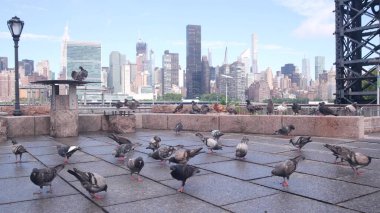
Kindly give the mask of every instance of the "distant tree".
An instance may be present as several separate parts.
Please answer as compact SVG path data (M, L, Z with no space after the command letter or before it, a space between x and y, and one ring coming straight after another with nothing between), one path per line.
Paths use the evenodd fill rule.
M282 104L283 102L288 103L292 103L307 104L309 103L309 99L307 98L298 98L294 99L286 98L274 98L272 99L273 103L278 104ZM262 102L267 103L268 103L269 99L267 99Z
M167 94L162 95L164 96L159 96L157 99L157 101L181 101L182 99L182 95L180 94L171 93L167 93Z
M205 94L201 95L200 100L201 101L214 101L216 102L220 100L221 97L222 96L216 93L212 93L210 94Z

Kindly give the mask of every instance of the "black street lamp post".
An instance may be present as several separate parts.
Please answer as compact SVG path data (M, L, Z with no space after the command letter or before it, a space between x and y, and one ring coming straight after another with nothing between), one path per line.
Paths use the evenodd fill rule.
M19 70L18 51L18 45L19 39L23 29L24 24L25 23L21 20L16 16L6 22L14 40L15 56L15 109L13 113L14 116L18 116L22 115L22 113L20 109L19 94Z

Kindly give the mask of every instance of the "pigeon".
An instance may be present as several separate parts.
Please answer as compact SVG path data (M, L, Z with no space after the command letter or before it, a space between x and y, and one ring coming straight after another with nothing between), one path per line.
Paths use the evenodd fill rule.
M272 114L273 114L274 106L272 99L269 99L267 106L267 115Z
M70 174L76 177L80 182L83 187L84 188L88 191L92 198L100 199L103 197L99 197L101 196L94 194L103 191L107 191L108 186L107 185L104 177L96 173L86 172L80 171L79 169L73 168L73 170L67 170Z
M113 133L107 136L116 142L120 145L125 144L132 144L132 142L127 138L120 135L118 135Z
M358 169L369 165L371 162L372 158L361 153L357 152L351 151L347 160L351 168L352 168L356 175L359 175L363 172L359 172Z
M235 115L238 114L238 113L235 108L231 106L227 106L226 110L230 115L233 114Z
M180 112L183 108L184 104L183 106L183 103L180 103L175 109L173 112L173 113Z
M148 156L154 158L152 159L164 161L168 159L173 153L175 150L176 149L172 146L163 146L156 150L152 153L149 153Z
M361 109L357 104L357 102L355 102L349 105L345 106L345 111L350 114L353 115L357 115L360 109Z
M41 169L33 168L32 172L30 176L30 180L36 185L40 187L40 191L38 192L33 193L36 194L41 194L42 192L43 186L48 186L51 188L46 192L50 193L52 192L51 185L51 183L57 175L57 173L61 171L64 167L64 164L61 164L51 168L43 168Z
M335 162L335 164L340 157L342 163L344 161L348 161L348 160L350 157L351 150L345 147L334 145L326 144L323 146L327 148L331 151L332 151L334 156L336 157Z
M127 154L132 152L136 147L140 145L141 144L135 143L137 144L130 143L132 144L123 144L117 147L116 148L113 154L114 154L114 156L118 158L120 160L124 160Z
M178 190L178 192L184 192L184 187L187 179L194 175L195 174L200 172L201 171L197 168L193 166L186 164L178 164L170 166L171 173L170 173L172 177L180 181L182 181L182 185L181 186Z
M13 139L11 140L13 145L12 146L12 151L15 155L16 159L16 163L20 162L21 163L22 154L27 152L27 151L23 145L19 144L14 140ZM17 155L20 155L20 161L17 160Z
M211 111L210 107L206 104L202 104L204 105L201 105L201 112L199 113L203 114L206 114Z
M282 177L284 178L284 182L283 180L282 184L285 188L286 187L289 185L287 181L288 179L289 181L290 176L296 169L298 162L305 159L304 157L300 155L292 159L287 160L281 163L276 165L274 169L271 171L272 175Z
M274 132L276 133L273 134L277 135L279 134L281 135L285 135L285 136L289 135L292 130L296 130L295 129L294 125L290 124L292 125L284 126L280 129Z
M196 102L194 101L192 101L192 109L191 114L197 114L201 113L201 109L198 107Z
M124 99L124 105L130 109L134 112L134 110L136 110L140 104L137 100L133 99L130 101L128 99Z
M149 143L148 147L146 147L146 149L150 149L154 152L156 150L160 147L161 138L158 136L154 136Z
M287 111L287 107L285 103L286 102L282 103L281 105L277 106L277 110L281 115L285 113Z
M213 104L213 108L217 113L224 112L225 111L223 105L216 103Z
M292 106L292 110L295 115L298 115L300 110L301 110L301 106L297 103L293 103Z
M79 66L80 71L76 72L78 71L72 71L71 75L73 79L74 80L78 81L82 81L88 76L88 72L81 66Z
M65 158L64 161L64 163L68 163L68 159L72 156L72 154L76 152L76 151L82 149L78 146L65 146L57 145L57 149L58 153L60 156Z
M169 163L172 162L178 164L186 164L189 160L191 158L199 154L200 152L203 148L201 146L200 148L192 149L183 149L183 148L176 150L173 157L169 158Z
M138 158L133 158L128 160L127 165L127 166L131 172L131 180L133 177L133 173L137 173L138 176L137 179L138 182L142 181L139 174L140 174L140 172L144 166L144 161L142 157L136 157Z
M212 137L216 140L219 141L219 138L225 134L219 130L212 130L211 133Z
M183 123L182 125L181 121L178 123L177 123L174 129L174 130L177 136L180 132L181 130L182 132L183 128Z
M250 140L245 136L244 136L241 141L236 147L236 151L235 156L238 158L244 158L246 155L248 151L248 144L246 143Z
M118 101L114 104L118 110L119 109L123 106L123 103L119 101Z
M247 105L246 106L247 109L249 113L253 114L257 111L261 110L263 109L259 106L255 106L251 104L250 100L246 100Z
M207 146L211 154L212 150L221 150L222 148L222 146L215 140L211 138L205 137L200 133L196 133L195 135L200 138L203 143Z
M338 116L338 114L337 114L331 109L325 105L325 102L320 102L319 105L318 110L321 114L326 115L331 115Z
M290 139L289 143L293 145L295 147L299 149L297 150L301 150L301 148L307 144L307 143L312 142L311 137L297 136L297 137Z

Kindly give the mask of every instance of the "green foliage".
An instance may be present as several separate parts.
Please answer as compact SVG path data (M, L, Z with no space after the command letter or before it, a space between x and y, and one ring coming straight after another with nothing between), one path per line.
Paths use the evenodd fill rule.
M376 91L377 87L376 89L376 82L375 85L371 84L370 83L368 80L362 80L362 85L363 91ZM376 96L363 96L364 99L368 101L375 100L376 98ZM375 68L370 74L374 76L377 76L378 72L377 68L376 70Z
M219 94L215 93L210 93L212 94L205 94L201 95L200 100L201 101L214 101L216 102L220 100L221 96Z
M288 103L292 103L307 104L309 103L309 99L307 98L299 98L295 99L285 98L274 98L272 99L273 103L278 104L282 104L283 102ZM269 99L263 101L264 103L268 103Z
M157 101L181 101L182 99L182 95L180 94L171 93L167 93L167 94L162 95L164 96L159 96L157 99Z

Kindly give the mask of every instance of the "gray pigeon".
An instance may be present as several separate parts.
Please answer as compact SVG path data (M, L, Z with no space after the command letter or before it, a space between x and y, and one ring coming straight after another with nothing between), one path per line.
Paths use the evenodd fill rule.
M41 169L33 168L32 172L30 176L30 180L36 185L40 187L40 191L38 192L33 193L36 194L41 194L42 192L43 186L48 186L51 188L46 192L50 193L52 192L51 185L52 182L57 175L57 173L61 171L64 167L64 164L60 164L52 168L43 168Z
M296 136L295 138L290 139L289 143L293 145L295 147L299 149L297 150L301 150L301 148L307 144L307 143L312 142L310 135L309 137L300 136Z
M210 153L214 151L212 150L221 150L222 148L222 146L215 140L211 138L205 137L200 133L196 133L195 135L200 138L203 143L207 146L210 152Z
M181 148L175 151L174 156L170 158L169 159L169 163L172 162L172 163L181 164L186 164L189 160L191 158L199 154L200 152L203 148L201 146L200 148L192 149L187 149Z
M160 147L161 138L158 136L154 136L149 143L148 147L146 147L146 149L150 149L154 152L156 150Z
M274 105L272 99L269 99L267 106L267 115L273 114L274 109Z
M189 113L193 114L197 114L201 113L201 109L200 109L195 101L192 101L192 111Z
M331 115L338 116L338 114L336 113L331 109L325 105L325 102L320 102L318 107L318 111L322 114L325 115Z
M127 163L127 166L131 172L131 178L133 178L133 173L137 173L138 176L137 179L139 182L142 181L139 174L142 169L144 166L144 162L142 157L136 157L138 158L129 159Z
M80 171L79 169L73 168L73 170L67 170L67 171L78 179L83 187L84 188L88 191L92 198L100 199L103 197L99 197L101 196L94 194L103 191L107 191L108 186L107 185L104 177L96 173L86 172Z
M297 103L293 103L292 106L292 110L295 115L298 115L300 110L301 110L301 106Z
M74 80L81 81L86 80L84 79L88 76L88 72L81 66L79 66L80 71L76 72L78 71L72 71L71 75L73 79Z
M287 188L288 184L287 180L289 180L290 176L296 169L298 162L305 159L303 156L297 156L297 157L285 161L281 163L276 165L274 169L271 171L272 175L282 177L284 178L284 181L282 183L283 186Z
M27 151L24 146L21 146L23 145L17 143L16 141L12 139L12 141L11 139L13 145L12 146L12 151L15 155L16 159L16 163L20 162L21 163L22 154L27 152ZM17 155L20 155L20 161L17 160Z
M58 153L60 156L65 158L64 161L64 163L68 163L68 159L72 156L72 154L76 152L76 151L82 149L78 146L64 146L62 147L61 145L57 145L57 149Z
M363 172L359 172L358 169L369 165L371 162L371 160L372 158L361 153L356 152L352 151L351 151L347 160L351 168L352 168L356 175L359 175Z
M113 153L115 157L119 158L119 160L124 160L126 155L132 152L135 148L139 146L140 144L135 143L137 144L130 143L132 144L122 144L115 149L114 153Z
M236 147L236 151L235 156L238 158L244 158L246 155L248 151L248 144L247 144L249 140L246 136L244 136L241 141Z
M116 134L112 133L113 134L110 134L107 136L116 142L120 145L125 144L132 144L132 142L127 138L121 135Z
M177 123L174 129L174 130L177 136L180 132L181 131L183 130L183 125L181 121L178 123Z
M175 109L173 112L173 113L180 112L183 108L184 104L183 106L183 103L180 103Z
M178 190L178 192L184 192L184 187L187 179L194 175L195 173L199 173L200 171L199 169L193 166L186 164L178 164L170 166L171 173L170 173L172 177L180 181L182 181L182 185L181 186Z
M350 157L351 150L345 147L334 145L326 144L323 146L327 148L331 151L332 151L334 156L336 157L335 162L335 164L340 157L342 163L344 161L348 161L348 160Z
M151 157L156 160L161 160L161 162L165 161L166 160L172 155L175 150L176 149L172 146L162 146L157 150L152 153L149 153L148 156Z
M277 135L279 134L281 135L288 136L292 130L296 130L295 129L294 125L290 124L292 125L284 126L280 129L274 132L276 133L273 134Z
M211 110L207 104L203 104L202 106L201 104L201 112L199 113L203 114L206 114L211 111Z
M216 140L219 141L219 138L225 134L219 130L212 130L211 133L212 137Z

